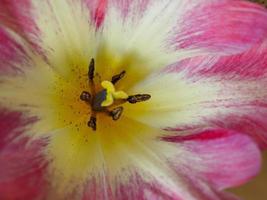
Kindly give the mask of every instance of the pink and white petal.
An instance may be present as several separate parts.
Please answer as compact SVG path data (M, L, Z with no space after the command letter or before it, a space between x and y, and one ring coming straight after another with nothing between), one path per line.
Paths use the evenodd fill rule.
M112 182L108 175L96 177L88 182L85 188L83 200L92 200L96 199L101 200L110 199L123 200L127 199L132 200L138 199L143 200L220 200L229 200L238 199L229 194L222 193L221 190L227 187L235 186L243 183L255 175L259 169L260 153L257 147L250 138L243 134L235 133L231 133L221 130L217 130L212 134L208 131L201 133L201 134L189 137L164 138L162 142L172 148L173 152L168 148L157 148L152 154L158 157L164 156L165 164L170 165L167 171L164 166L154 173L156 167L161 165L155 162L157 159L150 157L144 161L143 167L147 168L144 172L132 168L130 172L132 174L130 178L125 178L129 176L129 172L127 168L121 171L121 173L117 178L115 183ZM129 159L133 156L130 152Z
M19 1L13 0L0 0L0 24L4 25L17 33L22 36L29 37L27 36L39 34L39 29L36 23L36 10L35 0L23 0ZM94 21L96 25L100 25L104 18L105 12L105 8L107 4L107 0L80 0L75 3L87 6L88 10L82 10L86 13L87 11L91 13L91 18L90 20ZM70 0L67 4L75 4L74 0ZM49 0L44 4L50 4ZM56 18L56 14L54 17ZM39 3L41 2L36 2ZM73 13L68 13L71 14Z
M135 1L129 1L113 0L108 3L103 29L103 36L106 40L108 46L112 44L116 51L123 50L130 52L138 52L142 55L152 60L158 60L154 64L154 69L157 65L164 64L169 64L184 58L192 57L196 55L218 54L223 55L229 55L249 49L252 45L263 41L267 35L267 13L266 9L254 4L245 1L217 0L213 0L205 1L201 0L179 1L151 1L147 0ZM255 28L251 29L252 25Z
M238 186L245 183L255 176L260 171L261 157L261 153L257 146L250 137L244 134L232 131L225 130L219 129L221 130L207 130L194 135L166 137L163 140L177 145L178 149L181 144L191 153L191 156L187 155L186 160L183 165L176 163L180 155L174 156L169 160L176 169L178 174L182 172L188 175L192 181L197 181L201 180L207 183L215 189L218 190L222 190L231 187Z
M0 0L0 22L1 28L13 35L11 39L6 40L4 36L0 35L1 45L1 51L5 51L5 52L0 52L0 59L2 54L9 50L9 45L13 45L13 41L23 43L22 47L26 47L35 53L40 55L40 59L45 59L45 61L49 61L47 53L52 50L51 49L57 53L57 47L62 45L66 49L74 49L79 42L76 38L82 38L85 40L82 42L89 46L87 41L88 37L84 30L88 28L90 23L102 24L104 15L105 0L96 0L62 1L58 3L53 3L53 1L47 1L23 0L19 1L11 0ZM81 34L75 35L71 35L74 37L67 37L76 31ZM18 58L12 57L12 62ZM0 66L6 65L7 60ZM52 33L57 36L51 38ZM12 55L16 55L17 51L14 51ZM72 41L76 40L74 44L68 41ZM92 20L90 17L90 12L93 18ZM46 36L49 32L51 36ZM8 49L6 50L5 45L7 45ZM71 27L70 30L65 27ZM45 37L50 37L50 40L49 40ZM64 24L68 24L68 26L64 26ZM31 57L32 61L35 58ZM84 49L80 49L82 52ZM62 44L56 42L58 41Z
M104 182L101 184L98 183L98 185L95 181L91 181L86 187L83 198L82 200L96 200L94 199L103 200L110 199L123 200L127 199L128 200L137 200L135 199L142 200L180 200L185 199L174 194L168 194L168 188L164 188L158 183L154 184L150 183L146 183L140 176L136 176L131 179L128 183L120 184L116 185L116 188L114 192L111 191L111 186Z
M133 93L141 91L152 95L151 100L141 105L134 106L135 111L128 107L128 115L145 123L165 129L179 131L187 131L193 132L198 129L209 128L223 128L232 129L244 133L249 134L255 138L263 148L267 147L267 119L267 91L265 87L267 83L267 46L265 42L261 45L257 45L250 50L244 53L233 56L217 57L199 57L184 60L165 69L162 73L152 76L144 82L132 90Z
M45 160L43 160L42 151L45 145L45 141L34 141L30 142L27 138L22 136L23 131L25 131L25 127L30 123L32 123L32 119L24 120L21 113L9 112L5 110L1 110L0 119L0 127L1 131L0 140L0 199L10 200L15 199L35 199L43 195L42 191L44 191L45 181L44 173L45 167Z

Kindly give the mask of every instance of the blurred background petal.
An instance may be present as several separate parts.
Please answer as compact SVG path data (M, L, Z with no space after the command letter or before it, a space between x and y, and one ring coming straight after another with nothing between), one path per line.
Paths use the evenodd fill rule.
M267 192L266 188L267 180L267 153L266 151L263 155L263 164L262 169L260 174L250 182L245 185L231 190L231 192L233 192L240 197L241 197L245 200L265 200L267 197Z

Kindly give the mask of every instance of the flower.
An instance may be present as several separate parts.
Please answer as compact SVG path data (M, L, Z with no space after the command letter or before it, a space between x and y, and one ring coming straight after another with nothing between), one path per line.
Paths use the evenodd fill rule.
M267 56L267 13L265 8L248 2L224 0L182 0L178 1L164 0L112 0L108 1L86 0L45 1L29 0L0 0L0 59L1 63L0 98L1 111L0 120L1 133L0 138L0 199L45 199L54 200L67 199L100 200L114 199L118 200L169 199L173 200L216 199L236 199L231 194L222 193L223 189L242 184L258 173L260 165L260 151L258 147L265 148L267 121L267 92L266 88Z

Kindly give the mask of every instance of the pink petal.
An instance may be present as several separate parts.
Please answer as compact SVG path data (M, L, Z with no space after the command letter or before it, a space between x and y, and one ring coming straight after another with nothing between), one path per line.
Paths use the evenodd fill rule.
M107 3L107 0L83 0L87 5L91 13L91 17L95 22L96 26L99 27L103 22L105 15Z
M200 3L199 7L195 8L187 14L182 25L182 29L177 36L175 42L177 44L177 48L199 48L210 49L216 52L226 52L224 53L243 51L253 44L263 41L267 36L267 11L262 7L252 3L243 1L220 0L218 1L207 1Z
M44 174L45 166L46 165L42 155L41 151L45 144L45 141L36 141L29 143L29 140L21 135L24 130L27 124L31 123L31 119L27 120L23 119L22 114L13 112L8 112L1 109L0 120L0 127L1 131L0 140L0 199L11 200L16 199L20 200L27 199L36 199L42 195L43 195L45 184Z
M33 18L31 12L32 7L31 2L30 0L22 0L18 1L14 0L0 0L0 24L5 26L9 28L21 36L26 38L26 33L32 33L30 34L36 33L37 29Z
M44 178L42 178L43 173L41 169L38 169L31 172L8 181L2 182L0 182L0 199L7 200L25 200L25 199L29 200L33 200L40 199L44 194L44 189L45 191L44 184Z
M227 79L244 79L255 78L253 79L264 77L267 70L266 64L267 62L267 39L261 43L257 45L255 45L250 49L245 52L238 54L230 56L212 57L197 57L190 59L186 59L181 62L174 65L168 68L168 71L173 72L186 72L187 77L192 76L192 78L196 80L200 80L202 76L204 78L219 76L226 79L228 75L231 76Z
M191 156L187 156L185 166L176 166L175 161L178 157L171 158L173 164L177 169L177 173L183 171L188 174L192 181L197 181L201 180L207 182L215 188L215 189L220 190L231 187L240 185L246 182L256 175L259 172L261 160L261 154L256 144L247 136L243 134L231 131L223 130L208 130L198 134L187 136L177 136L165 138L163 140L173 143L177 143L178 147L181 143L185 146L187 150L191 152Z

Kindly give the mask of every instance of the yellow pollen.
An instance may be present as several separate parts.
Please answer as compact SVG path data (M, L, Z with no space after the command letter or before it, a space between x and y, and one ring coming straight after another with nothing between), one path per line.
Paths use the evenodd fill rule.
M127 99L129 97L128 94L123 91L116 91L115 87L113 83L109 81L102 81L101 86L105 89L107 94L106 93L106 98L101 104L101 106L105 107L109 106L113 104L114 100L125 99Z

